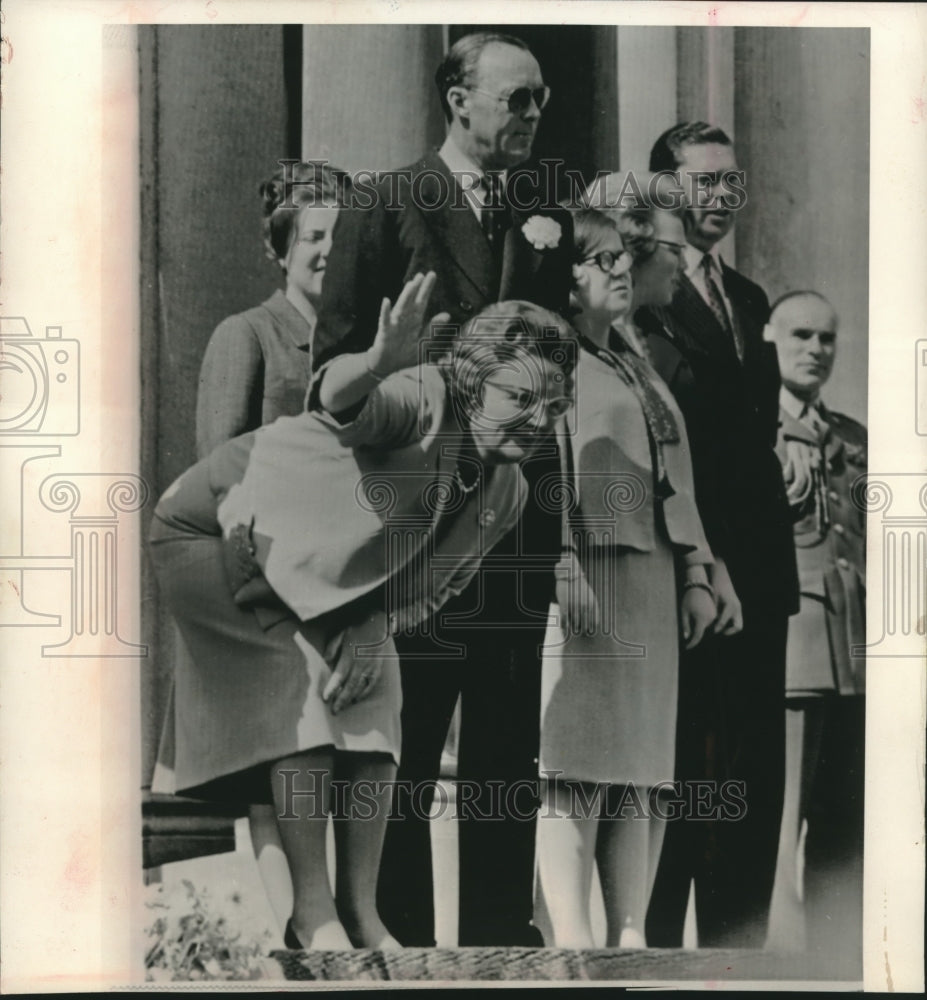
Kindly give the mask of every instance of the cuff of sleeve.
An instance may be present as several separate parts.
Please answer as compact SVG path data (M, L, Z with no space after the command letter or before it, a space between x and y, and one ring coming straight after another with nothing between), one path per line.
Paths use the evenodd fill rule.
M319 396L322 379L331 361L329 361L319 368L314 374L311 380L306 394L305 407L307 411L320 413L325 412L320 404Z
M314 375L307 392L306 401L306 409L315 414L334 429L338 431L355 430L365 422L360 419L367 408L368 403L373 393L369 394L355 404L336 413L331 413L322 406L319 397L322 380L329 366L334 359L330 359Z
M714 563L714 557L709 549L700 547L687 552L684 557L684 563L686 567L698 565L710 565Z

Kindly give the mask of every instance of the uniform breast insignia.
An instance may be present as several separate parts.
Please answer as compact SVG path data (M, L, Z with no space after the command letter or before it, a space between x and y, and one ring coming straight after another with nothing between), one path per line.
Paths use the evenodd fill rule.
M867 464L867 450L865 445L844 442L844 455L847 462L855 466L866 468Z

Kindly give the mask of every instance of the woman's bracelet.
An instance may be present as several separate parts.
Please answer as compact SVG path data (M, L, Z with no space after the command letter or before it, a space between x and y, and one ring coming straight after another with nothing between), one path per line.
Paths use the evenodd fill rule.
M715 592L714 589L710 583L700 580L689 580L684 583L682 588L683 592L693 589L700 589L706 591L714 600L715 596Z

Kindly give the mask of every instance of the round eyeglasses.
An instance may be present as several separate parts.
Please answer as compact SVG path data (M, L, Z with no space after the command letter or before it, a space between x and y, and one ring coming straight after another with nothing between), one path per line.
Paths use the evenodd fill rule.
M542 401L542 397L535 391L505 384L488 379L484 379L483 384L494 387L501 392L508 406L520 412L526 412L533 411ZM545 399L543 403L548 418L555 419L563 415L574 405L573 398L564 396Z
M508 95L499 95L474 87L467 87L466 89L489 96L499 101L507 103L508 110L513 113L522 113L528 110L532 100L539 110L543 110L548 102L550 95L550 88L546 86L536 88L522 87L514 90Z
M602 272L616 276L626 272L631 268L633 261L631 254L626 250L616 254L611 251L603 250L588 258L584 259L583 263L594 263Z

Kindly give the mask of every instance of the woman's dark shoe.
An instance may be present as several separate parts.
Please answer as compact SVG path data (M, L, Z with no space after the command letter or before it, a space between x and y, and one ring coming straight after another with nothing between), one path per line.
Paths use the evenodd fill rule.
M284 943L287 949L302 951L306 949L297 936L292 925L292 918L288 919L284 934Z

